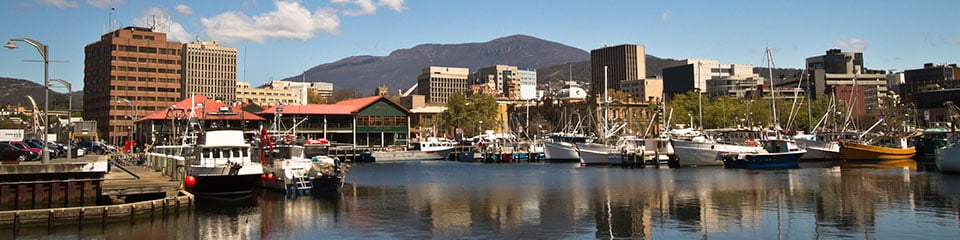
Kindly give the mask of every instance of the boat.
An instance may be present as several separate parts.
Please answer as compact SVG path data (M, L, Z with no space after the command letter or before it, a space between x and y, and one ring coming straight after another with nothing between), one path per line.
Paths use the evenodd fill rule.
M960 173L960 145L960 141L955 141L955 142L947 146L940 148L935 151L935 161L938 168L941 172L952 173Z
M807 154L803 155L799 160L803 162L843 160L843 156L840 152L840 145L839 141L842 139L850 139L856 136L854 132L821 132L823 133L807 134L800 134L793 137L794 139L800 147L808 151Z
M933 126L923 129L922 133L923 134L915 138L914 146L916 146L917 150L918 160L933 160L935 157L935 151L941 148L945 147L951 143L950 139L954 139L957 137L957 133L948 129L948 125L952 128L949 123L932 123Z
M916 153L916 147L910 146L908 138L912 136L903 136L881 135L858 141L844 140L840 142L840 150L841 154L847 163L859 163L874 164L897 165L903 162L912 162L912 159Z
M752 139L745 140L744 145L735 144L721 139L712 135L708 135L691 128L683 128L681 129L674 129L666 133L670 138L672 146L675 152L678 160L678 164L682 166L722 166L723 162L720 158L720 154L739 153L756 153L760 152L762 148Z
M799 168L799 158L803 155L807 153L807 151L798 147L795 141L783 138L777 116L776 107L776 96L774 93L771 97L772 118L774 127L766 132L768 136L760 141L763 151L756 153L730 153L722 154L721 157L725 168L752 169L776 169ZM766 52L768 63L772 63L772 53L768 47ZM768 66L768 72L772 70L772 66ZM771 79L771 89L773 79ZM772 136L768 135L772 132Z
M203 135L202 143L195 146L191 155L185 157L186 176L184 182L184 188L189 192L199 197L227 199L245 198L251 196L255 183L263 175L263 169L260 162L251 160L251 145L244 141L243 131L239 129L217 129L215 130L207 130Z
M376 151L365 152L360 154L360 159L364 162L375 162L382 163L386 162L407 161L436 160L444 160L452 153L455 145L455 141L443 140L431 137L424 141L414 142L410 149L387 149Z
M643 166L649 164L667 164L671 166L675 166L675 151L671 140L665 137L645 138L628 137L618 142L617 147L618 152L611 152L607 159L611 165L636 165Z
M771 140L761 140L763 151L756 153L731 153L721 154L721 158L725 168L752 169L780 169L799 168L799 158L808 151L799 148L793 141L777 139Z
M582 134L562 133L553 133L548 136L548 140L543 142L543 149L546 161L553 162L575 162L579 161L579 156L575 144L586 143L590 137Z
M271 144L261 145L259 150L255 151L254 158L262 161L264 174L256 184L266 189L291 194L310 193L315 195L332 194L340 194L346 176L349 171L349 166L337 159L321 154L311 157L305 157L305 146L301 145L280 143L276 145Z

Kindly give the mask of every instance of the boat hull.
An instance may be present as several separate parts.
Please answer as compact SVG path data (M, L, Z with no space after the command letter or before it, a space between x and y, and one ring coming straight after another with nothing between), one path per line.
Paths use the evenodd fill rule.
M260 174L250 175L217 175L195 176L196 184L192 187L185 189L189 192L198 197L206 198L227 199L240 199L250 197L253 191L255 183L261 176Z
M846 142L842 142L840 148L840 152L842 156L847 162L856 163L876 163L893 162L912 159L916 153L916 149L913 147L902 149L882 147Z
M729 154L722 156L724 165L725 168L746 169L782 169L799 168L799 158L807 152L802 150L801 151L797 151L781 153L769 153L747 154L736 154L738 155Z
M451 153L453 148L445 150L428 152L414 150L406 151L376 151L369 153L361 153L361 159L365 162L373 162L377 163L394 162L410 161L433 160L444 160Z
M551 162L579 162L579 155L576 148L572 143L564 142L544 142L544 152L545 160Z
M840 145L836 142L832 142L818 141L802 139L796 139L796 141L799 146L808 152L799 158L801 162L821 161L828 161L839 160L843 158L842 154L840 152Z
M935 159L937 167L939 168L941 172L954 173L960 173L960 145L955 145L938 149L936 151L936 157Z
M742 146L738 145L711 143L707 142L685 141L672 141L673 147L680 165L685 166L722 166L724 162L720 159L720 155L724 153L731 153L735 154L744 153L755 153L759 151L759 147Z
M595 143L581 143L576 145L577 147L577 151L581 165L606 165L610 163L610 156L611 149L607 145Z

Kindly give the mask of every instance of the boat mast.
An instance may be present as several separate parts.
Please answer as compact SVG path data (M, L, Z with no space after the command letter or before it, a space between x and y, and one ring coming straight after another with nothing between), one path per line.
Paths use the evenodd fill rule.
M604 142L607 137L607 130L608 110L606 104L607 106L608 92L607 90L608 86L608 66L604 66L604 87L603 91L604 93L604 97L602 102L603 112L603 127L601 136L602 136L604 140Z
M771 101L772 115L773 119L772 121L774 126L774 130L778 139L780 138L779 127L779 122L777 118L776 105L775 98L776 100L776 93L774 89L774 78L772 74L773 63L772 54L771 50L767 46L766 51L768 68L768 72L770 79Z

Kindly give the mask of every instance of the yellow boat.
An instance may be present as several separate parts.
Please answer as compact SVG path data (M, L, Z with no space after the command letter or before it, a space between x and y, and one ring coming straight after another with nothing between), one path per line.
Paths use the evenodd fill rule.
M840 152L846 161L851 162L893 163L897 163L906 160L911 160L916 153L916 148L908 145L908 138L902 137L879 137L863 143L848 141L841 141L840 144L841 145Z

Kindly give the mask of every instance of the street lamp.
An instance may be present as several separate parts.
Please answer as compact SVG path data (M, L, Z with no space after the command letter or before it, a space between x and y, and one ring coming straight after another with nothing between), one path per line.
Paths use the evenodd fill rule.
M702 95L701 90L700 88L696 88L693 90L697 93L698 97L698 106L699 116L698 127L699 129L703 129L702 120L702 114L703 116L702 107Z
M71 150L72 146L73 127L72 122L72 88L70 83L62 79L48 79L51 81L57 82L63 85L67 88L68 100L68 125L70 128L67 138L67 158L68 160L72 158L72 154ZM50 85L47 86L50 87Z
M48 46L41 43L41 42L28 38L11 38L4 47L11 49L17 49L16 41L24 42L36 48L43 59L44 65L44 108L43 112L45 125L50 125L46 122L50 119L48 117L49 101L49 87L48 68L49 64L48 51ZM42 162L43 164L47 164L50 160L48 143L47 126L43 126L43 137Z
M131 121L131 126L129 129L129 135L128 142L129 140L131 145L130 148L130 152L133 152L135 146L133 146L134 142L133 139L134 131L136 131L135 125L134 120L135 122L135 107L133 101L120 97L118 97L117 101L118 103L125 102L129 104L130 106L131 111L129 115L127 115Z

